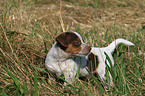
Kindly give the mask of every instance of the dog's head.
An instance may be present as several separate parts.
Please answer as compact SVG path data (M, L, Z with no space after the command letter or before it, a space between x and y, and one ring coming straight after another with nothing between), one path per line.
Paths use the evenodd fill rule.
M85 56L90 52L91 48L91 47L83 42L82 38L77 32L69 31L67 32L61 33L57 38L56 36L56 40L59 45L59 46L63 51L67 53L71 53L72 55L81 56Z

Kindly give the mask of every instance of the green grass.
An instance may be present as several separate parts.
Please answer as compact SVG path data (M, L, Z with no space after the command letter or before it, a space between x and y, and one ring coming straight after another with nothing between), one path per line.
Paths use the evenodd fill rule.
M0 95L4 96L11 95L17 96L21 95L25 96L30 95L35 96L42 95L87 95L91 96L110 95L112 96L117 95L128 95L126 96L135 95L133 96L141 95L145 95L145 31L144 27L145 13L144 14L145 1L141 0L127 1L114 0L116 1L96 0L61 0L61 4L59 0L54 1L50 0L1 0L0 3L0 91ZM59 34L64 31L69 31L69 30L78 32L83 38L84 42L91 46L100 47L104 47L111 43L114 39L119 38L123 38L133 42L136 46L132 46L118 45L113 54L115 64L113 68L109 68L106 70L110 70L113 78L114 87L112 89L109 85L108 92L104 84L96 77L90 73L91 78L87 78L84 80L78 79L79 71L73 84L64 87L64 85L56 79L49 79L48 73L46 69L44 64L47 53L55 41L55 37ZM107 79L109 82L109 75Z

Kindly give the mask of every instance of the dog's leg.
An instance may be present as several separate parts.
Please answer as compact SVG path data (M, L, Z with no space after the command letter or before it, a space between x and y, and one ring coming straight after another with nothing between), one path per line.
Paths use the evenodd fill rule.
M76 72L72 72L66 71L68 72L64 72L65 80L67 83L68 81L68 84L72 84L75 78ZM66 83L64 83L65 84L66 86Z
M105 71L105 69L104 68L100 69L102 68L97 68L100 70L97 70L97 72L99 76L103 82L106 82Z

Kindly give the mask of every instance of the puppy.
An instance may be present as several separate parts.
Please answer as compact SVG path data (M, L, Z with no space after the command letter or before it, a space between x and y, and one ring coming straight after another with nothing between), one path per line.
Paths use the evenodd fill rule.
M65 81L69 82L67 83L72 83L74 80L79 67L80 67L80 75L83 76L89 76L89 74L87 70L85 69L87 69L93 73L98 73L99 77L100 75L101 80L105 82L106 81L105 72L106 67L105 60L107 61L108 66L110 66L109 62L106 58L106 54L105 56L104 51L109 57L112 63L112 65L114 65L114 61L112 56L111 54L117 45L121 43L128 45L135 45L129 41L122 39L117 39L114 41L108 46L103 48L99 48L91 47L84 43L81 36L76 32L70 31L69 32L65 32L56 37L56 41L55 43L50 50L47 55L45 63L47 69L52 72L59 76L63 73L65 77ZM109 74L111 79L110 83L111 87L113 85L112 81L112 77L110 73Z
M88 69L93 73L97 72L102 81L104 81L105 82L106 80L105 73L106 75L105 71L106 67L105 60L108 65L110 68L110 66L109 62L106 58L105 52L109 57L111 61L113 67L114 65L114 61L111 53L112 53L115 48L118 44L122 43L126 45L130 45L133 46L134 44L129 41L125 40L120 38L121 39L117 39L114 41L108 46L103 48L99 48L93 47L91 49L91 53L90 51L89 55L86 56L87 60L87 64L85 65L87 69ZM88 71L84 68L81 68L80 73L80 74L84 76L88 76L89 75ZM113 85L112 79L112 77L109 71L109 75L111 80L109 85L113 86L111 85Z
M65 80L66 81L69 83L72 83L74 80L76 73L78 69L78 66L75 60L75 57L81 56L86 57L91 50L91 47L83 42L82 38L77 32L69 31L70 32L65 32L61 34L57 37L56 36L56 41L55 43L50 50L47 55L45 63L46 67L48 70L49 71L54 73L58 76L61 76L59 75L64 74Z

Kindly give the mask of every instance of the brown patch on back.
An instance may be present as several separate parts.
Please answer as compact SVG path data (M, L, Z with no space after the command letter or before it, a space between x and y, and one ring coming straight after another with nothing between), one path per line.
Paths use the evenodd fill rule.
M89 70L93 73L97 71L96 70L97 68L99 63L98 56L93 54L94 53L90 53L88 57L88 62L87 66Z

